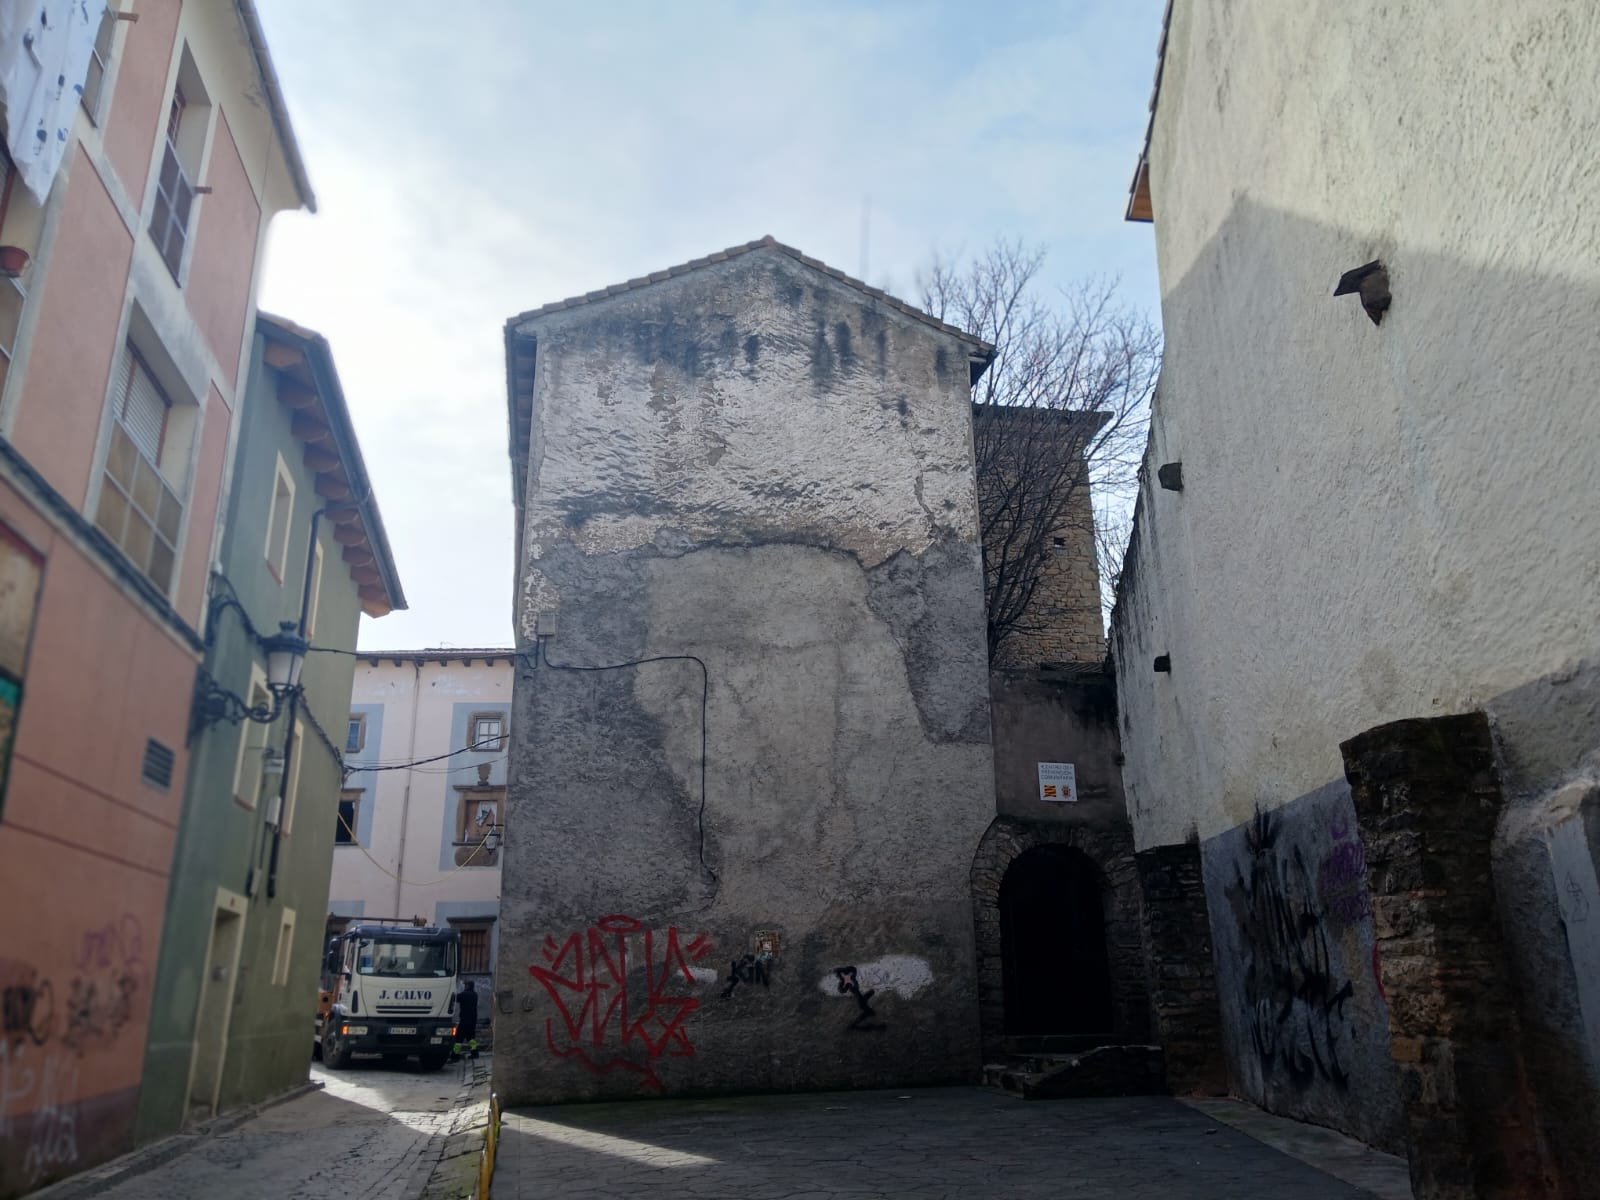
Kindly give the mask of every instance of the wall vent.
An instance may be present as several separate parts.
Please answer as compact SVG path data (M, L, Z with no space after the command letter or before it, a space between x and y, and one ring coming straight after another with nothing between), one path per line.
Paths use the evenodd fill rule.
M175 760L175 751L155 739L147 739L143 760L141 775L145 782L163 789L170 788Z

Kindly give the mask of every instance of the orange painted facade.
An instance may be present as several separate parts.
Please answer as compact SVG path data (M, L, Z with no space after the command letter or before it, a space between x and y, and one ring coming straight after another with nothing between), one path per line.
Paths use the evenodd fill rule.
M286 129L260 102L271 67L247 26L245 6L219 0L120 0L139 20L118 23L99 113L79 112L72 144L43 206L17 184L0 228L0 242L30 240L25 307L0 396L0 702L20 675L20 698L0 704L0 752L8 716L14 713L8 773L0 801L0 972L5 1024L0 1033L0 1198L13 1197L131 1148L153 984L187 768L186 739L220 507L231 466L245 329L251 323L266 218L310 201ZM167 530L174 560L163 569L145 563L136 525L107 517L118 425L129 391L118 375L129 349L168 400L149 453L182 513ZM184 259L176 277L150 233L174 92L183 87L188 102L190 173L212 190L193 197ZM130 496L160 493L146 480L128 485ZM235 142L247 127L255 144Z

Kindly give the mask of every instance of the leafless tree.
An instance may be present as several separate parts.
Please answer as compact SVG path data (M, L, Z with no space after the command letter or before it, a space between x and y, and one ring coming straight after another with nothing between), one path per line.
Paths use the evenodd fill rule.
M1057 539L1094 537L1098 551L1104 603L1116 587L1148 425L1150 399L1161 362L1160 332L1144 317L1118 302L1114 284L1089 280L1050 296L1039 282L1045 250L1001 239L972 261L960 263L936 256L922 278L921 301L927 311L994 344L994 360L974 391L975 454L991 660L1011 636L1037 630L1044 623L1032 604Z

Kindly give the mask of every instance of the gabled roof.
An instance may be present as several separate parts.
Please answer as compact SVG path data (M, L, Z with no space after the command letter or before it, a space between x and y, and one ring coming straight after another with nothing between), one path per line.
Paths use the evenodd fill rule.
M555 313L578 308L681 277L759 250L775 251L866 296L889 308L967 344L973 383L993 359L994 347L983 340L926 312L767 235L761 238L614 285L540 306L507 319L505 329L510 448L514 504L520 512L524 501L522 493L531 424L531 397L534 355L524 324Z
M328 503L327 514L333 525L333 538L342 548L342 558L357 588L363 612L376 617L407 606L328 343L322 335L283 318L258 311L257 330L264 339L263 361L275 372L277 398L293 411L291 433L304 444L304 461L315 477L315 493Z
M820 261L768 235L758 239L671 267L584 294L552 302L510 318L507 322L508 329L532 318L578 307L689 274L715 264L728 261L763 248L775 250L912 318L969 343L991 355L993 347L975 336L943 321L924 311Z

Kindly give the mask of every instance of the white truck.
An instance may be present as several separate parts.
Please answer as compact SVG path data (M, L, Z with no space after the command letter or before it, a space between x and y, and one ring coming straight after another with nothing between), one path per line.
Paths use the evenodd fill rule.
M455 998L461 936L453 928L422 925L415 920L361 918L327 941L313 1045L329 1069L346 1068L353 1056L380 1056L391 1061L417 1055L424 1070L438 1070L449 1058L457 1027Z

